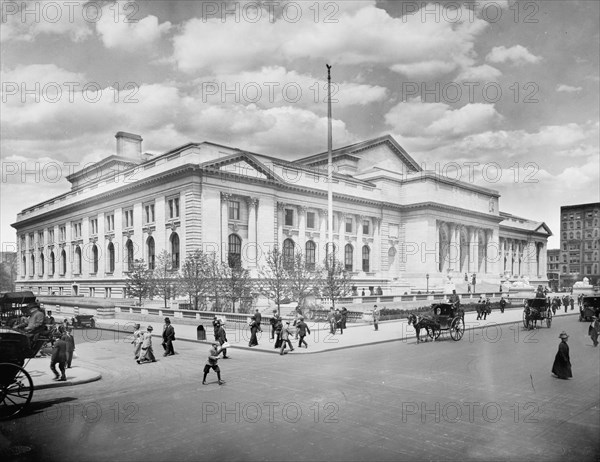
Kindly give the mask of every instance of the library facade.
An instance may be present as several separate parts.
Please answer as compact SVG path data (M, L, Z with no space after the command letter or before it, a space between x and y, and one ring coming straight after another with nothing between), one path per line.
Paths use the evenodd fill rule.
M72 190L22 210L13 226L17 234L19 271L16 290L30 290L41 295L80 295L104 298L125 298L126 277L134 260L143 259L152 270L160 253L167 250L173 270L179 269L186 255L198 249L216 254L223 262L239 261L256 278L268 252L276 245L288 256L300 249L310 267L322 264L328 235L328 209L327 152L289 161L208 142L190 143L156 156L142 152L141 136L118 131L116 153L67 177ZM333 240L337 258L351 274L357 289L381 288L387 295L422 290L441 290L451 282L466 292L466 282L476 278L478 287L498 287L500 283L526 279L532 284L547 284L546 261L547 238L552 234L545 224L499 212L499 192L423 169L390 135L333 150Z

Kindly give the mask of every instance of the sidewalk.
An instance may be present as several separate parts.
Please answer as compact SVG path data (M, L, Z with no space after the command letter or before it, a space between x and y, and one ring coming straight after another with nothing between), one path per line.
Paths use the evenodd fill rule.
M78 385L96 381L101 379L101 374L97 372L78 366L66 369L66 373L67 381L63 382L54 380L54 375L50 368L50 357L39 357L30 359L25 368L30 375L32 379L35 390L58 387Z
M311 334L304 337L309 348L297 348L298 340L294 339L294 328L290 323L290 329L293 333L290 337L294 350L294 354L301 354L320 353L342 349L412 339L416 342L416 335L413 327L409 326L406 319L380 322L378 331L375 331L372 324L358 323L349 324L343 334L330 335L328 323L307 322ZM279 353L279 349L274 349L274 340L270 340L270 326L267 319L267 323L262 323L263 332L258 334L259 345L251 348L248 345L250 337L250 332L247 326L239 324L226 325L227 339L233 349L241 349L272 353ZM493 311L485 320L476 320L477 312L469 312L465 314L465 333L463 339L469 335L469 331L489 326L503 325L517 323L521 329L525 329L522 322L523 311L522 307L506 309L503 314L498 310ZM197 340L196 326L179 324L171 318L176 332L175 348L178 341L190 341L209 344L214 340L212 324L205 322L201 322L206 331L206 341ZM99 319L96 323L97 328L115 330L116 325L120 331L131 332L134 324L140 321L121 319L111 319ZM157 317L156 322L141 324L144 330L149 324L154 326L155 337L161 339L162 325L162 318ZM437 342L453 342L450 337L449 332L443 330ZM579 315L577 307L572 312L557 311L556 317ZM544 320L538 328L549 331ZM488 335L492 337L499 335L490 331ZM425 338L425 330L421 330L421 338Z

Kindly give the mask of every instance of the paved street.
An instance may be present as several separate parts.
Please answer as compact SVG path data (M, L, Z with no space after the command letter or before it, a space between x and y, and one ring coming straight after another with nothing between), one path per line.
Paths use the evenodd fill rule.
M220 387L212 370L206 387L200 383L208 346L187 342L177 342L178 355L144 365L133 363L131 344L117 333L105 331L78 331L78 364L102 374L100 381L76 386L35 391L30 414L1 424L0 449L17 461L182 460L597 460L600 454L599 351L586 335L588 323L579 323L575 316L555 318L552 327L526 332L519 323L468 332L460 343L447 340L417 345L414 339L333 351L315 355L268 355L246 350L232 350L232 359L219 361L226 384ZM563 328L569 332L574 379L566 381L551 377L550 370Z

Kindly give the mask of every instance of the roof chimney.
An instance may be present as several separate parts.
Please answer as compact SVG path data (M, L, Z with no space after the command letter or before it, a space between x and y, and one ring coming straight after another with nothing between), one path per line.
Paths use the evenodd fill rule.
M120 131L116 133L115 137L117 140L117 155L134 159L139 160L141 159L142 145L142 137L139 135Z

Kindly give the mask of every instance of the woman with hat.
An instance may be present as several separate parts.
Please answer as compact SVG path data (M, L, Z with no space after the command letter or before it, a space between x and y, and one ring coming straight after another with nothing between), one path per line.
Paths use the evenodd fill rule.
M572 376L571 366L569 352L569 348L567 343L568 335L565 331L562 331L559 337L561 339L552 369L552 373L556 375L558 378L565 379L571 378Z
M251 321L249 325L251 333L251 335L249 343L249 347L258 346L257 334L258 330L258 325L255 314L251 317Z
M148 325L147 331L143 334L143 338L140 357L138 358L137 363L140 364L146 362L157 362L153 353L152 342L152 335L153 327Z
M142 345L143 335L143 333L141 329L141 325L137 322L134 326L133 339L131 343L134 345L134 360L138 360L140 353Z

